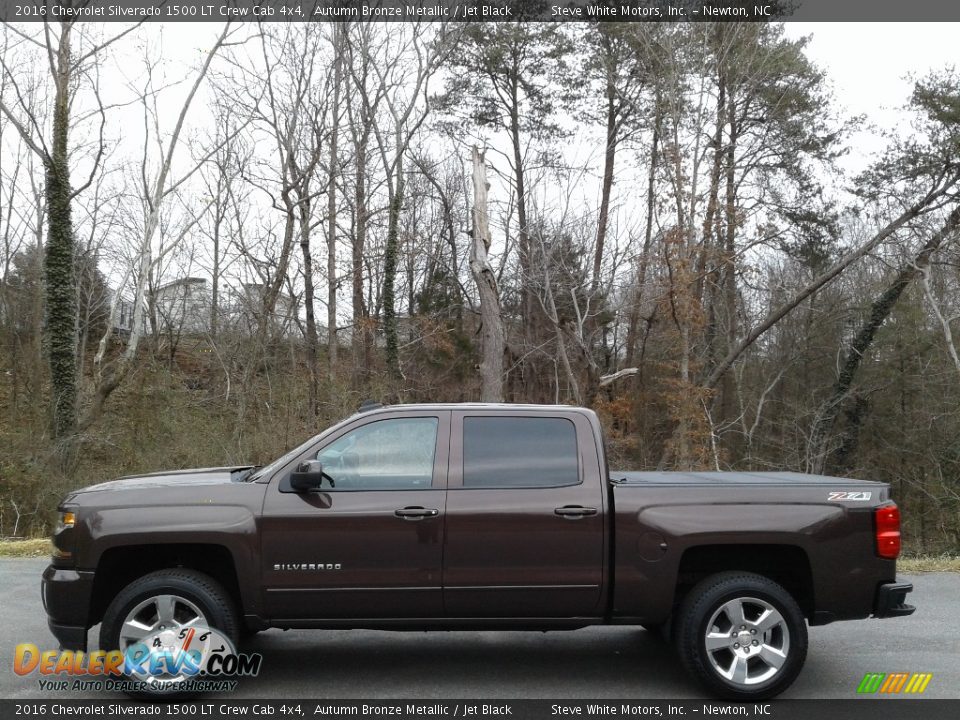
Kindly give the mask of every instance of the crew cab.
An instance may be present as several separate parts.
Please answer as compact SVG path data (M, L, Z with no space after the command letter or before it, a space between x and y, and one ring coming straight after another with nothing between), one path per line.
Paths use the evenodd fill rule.
M807 650L807 627L848 619L910 615L915 609L903 602L913 586L896 581L896 561L900 548L899 514L886 483L779 472L625 472L608 470L600 422L592 410L577 407L498 404L423 404L367 407L263 467L244 466L168 472L121 479L75 490L62 501L52 563L43 574L42 593L50 628L64 649L87 649L87 630L100 622L99 648L123 650L160 627L210 626L232 640L266 628L494 629L563 630L599 624L636 625L659 631L676 646L681 663L712 695L739 700L767 699L785 690L800 672Z

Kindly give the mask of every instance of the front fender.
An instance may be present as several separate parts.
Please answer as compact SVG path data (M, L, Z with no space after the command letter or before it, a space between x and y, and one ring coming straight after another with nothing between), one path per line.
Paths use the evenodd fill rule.
M77 568L97 571L106 552L116 548L139 547L148 553L151 547L175 545L206 545L223 547L231 555L236 572L242 610L246 613L259 614L261 602L259 591L259 541L257 515L251 508L240 505L217 505L203 504L103 508L91 511L83 520L87 539L77 557Z

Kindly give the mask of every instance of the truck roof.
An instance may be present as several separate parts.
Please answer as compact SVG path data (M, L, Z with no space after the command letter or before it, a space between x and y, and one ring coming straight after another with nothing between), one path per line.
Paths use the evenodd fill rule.
M467 402L463 403L404 403L389 405L368 402L360 406L360 412L374 412L396 410L406 411L411 410L474 410L516 412L575 412L592 414L593 411L583 407L559 404L555 405L535 404Z

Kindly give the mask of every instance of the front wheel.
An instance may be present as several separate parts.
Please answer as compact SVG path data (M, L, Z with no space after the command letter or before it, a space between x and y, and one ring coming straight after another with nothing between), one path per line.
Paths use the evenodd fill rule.
M106 610L102 622L99 642L101 651L117 649L126 654L145 648L173 661L179 659L182 651L190 651L202 659L213 647L230 652L235 648L239 632L239 622L235 606L226 590L210 576L181 567L154 572L137 579L121 591ZM135 689L126 691L128 695L142 699L179 698L189 697L196 693L178 691L188 681L197 677L192 668L182 664L165 673L167 666L164 661L157 670L149 659L142 655L144 664L134 666L143 671L125 675L126 679Z
M692 589L682 604L675 623L675 640L683 666L716 696L732 700L747 701L771 698L784 691L795 679L803 666L807 650L807 630L804 617L794 598L780 585L765 577L750 573L721 573L705 579Z

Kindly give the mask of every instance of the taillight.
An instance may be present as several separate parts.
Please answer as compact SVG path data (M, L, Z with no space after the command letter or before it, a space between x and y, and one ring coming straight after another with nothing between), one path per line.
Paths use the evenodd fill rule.
M901 548L900 513L896 504L892 503L875 509L874 514L876 549L878 556L889 559L895 559L899 556Z

